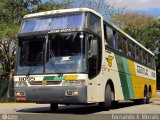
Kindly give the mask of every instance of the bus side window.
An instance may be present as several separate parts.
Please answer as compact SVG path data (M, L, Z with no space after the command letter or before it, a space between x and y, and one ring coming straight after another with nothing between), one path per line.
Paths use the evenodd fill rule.
M109 47L114 48L113 43L113 30L109 27L107 25L107 42Z
M139 50L139 60L142 64L143 57L142 53L142 49L140 47Z
M136 60L139 61L139 50L137 46L135 46L136 55L135 56Z
M101 21L100 17L99 17L92 13L90 13L90 29L94 32L98 34L100 37L101 35L101 22L100 19Z
M105 48L107 45L107 27L105 23L104 26L104 37L105 41L104 39L105 44Z
M154 69L155 69L155 63L154 56L151 56L151 68Z
M151 68L153 68L153 59L151 55Z
M117 31L113 30L113 45L115 50L117 50L117 41L116 36L116 32Z
M127 55L128 49L127 45L127 41L125 37L122 36L122 52L126 55Z
M118 34L118 51L121 52L122 52L123 41L122 38L120 34Z
M148 55L148 66L151 66L151 57L152 56Z
M132 49L132 45L129 39L128 41L128 56L131 57L132 55L132 51L131 53Z
M156 66L155 59L153 59L153 69L156 70Z
M132 43L132 51L131 49L132 58L136 59L136 48L134 43Z
M143 49L143 63L146 64L147 60L147 54Z
M97 37L93 36L92 37L91 36L89 40L89 44L88 48L89 46L88 57L88 64L89 70L88 68L89 72L89 78L92 78L96 76L100 70L101 62L101 45L100 41Z

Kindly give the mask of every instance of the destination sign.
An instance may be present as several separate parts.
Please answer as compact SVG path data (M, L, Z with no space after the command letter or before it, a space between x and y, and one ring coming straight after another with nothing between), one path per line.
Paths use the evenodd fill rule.
M48 33L55 33L64 32L68 32L75 31L75 29L73 28L71 29L67 28L65 29L58 29L49 31Z

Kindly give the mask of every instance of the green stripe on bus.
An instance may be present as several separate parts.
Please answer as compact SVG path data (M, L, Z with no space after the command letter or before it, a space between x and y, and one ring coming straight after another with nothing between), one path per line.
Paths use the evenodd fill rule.
M122 87L123 95L124 95L124 99L129 99L130 97L128 85L127 81L127 77L126 77L124 65L122 57L118 55L115 55L118 68L120 79Z
M134 93L132 81L131 75L130 72L131 74L129 66L128 61L126 58L122 58L123 60L124 70L126 74L127 84L128 85L129 93L130 97L128 98L133 99L135 98Z
M63 76L45 76L43 80L64 80L65 77Z

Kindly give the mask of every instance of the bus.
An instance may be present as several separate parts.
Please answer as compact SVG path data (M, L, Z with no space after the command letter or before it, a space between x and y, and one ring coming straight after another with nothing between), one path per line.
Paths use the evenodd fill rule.
M14 83L15 97L16 101L43 103L50 104L50 109L53 111L58 109L58 104L70 105L81 104L97 104L104 110L108 110L119 101L124 100L132 100L139 103L149 103L150 98L155 96L156 92L156 72L155 67L154 54L123 31L110 22L103 19L101 15L93 10L86 8L74 8L72 9L66 9L49 11L36 13L25 15L18 36L17 58L14 79Z

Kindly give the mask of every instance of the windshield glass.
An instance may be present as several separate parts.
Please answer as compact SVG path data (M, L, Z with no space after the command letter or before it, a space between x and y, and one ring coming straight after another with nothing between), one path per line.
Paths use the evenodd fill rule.
M30 32L38 31L51 30L58 29L71 28L75 28L84 27L85 25L85 14L83 13L79 13L75 14L68 14L56 16L45 16L36 18L32 18L26 19L23 21L21 29L21 33Z
M74 32L70 33L63 33L49 34L48 37L47 42L47 48L45 52L45 46L46 40L45 38L41 39L31 38L33 39L25 40L21 40L19 46L19 55L17 70L17 74L31 74L40 73L38 74L47 73L74 73L85 73L86 71L85 51L85 37L86 35L82 32ZM46 59L44 54L46 51Z
M26 40L20 40L19 47L19 53L20 51L19 57L19 61L17 65L18 65L17 72L20 73L25 73L32 72L33 69L35 73L42 73L43 71L43 51L44 39L41 38L41 39L34 37L32 38L30 38Z
M54 73L58 71L62 73L66 73L81 72L85 72L85 35L81 32L75 32L71 33L68 33L54 34L49 37L48 52L46 66L46 72L49 73Z

